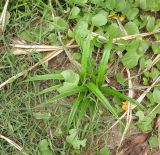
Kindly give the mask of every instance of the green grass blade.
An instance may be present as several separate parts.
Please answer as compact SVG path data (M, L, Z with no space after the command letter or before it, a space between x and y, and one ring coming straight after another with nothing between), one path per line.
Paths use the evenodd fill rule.
M98 74L97 83L99 86L102 86L103 82L104 82L105 78L106 71L109 58L111 49L112 47L112 40L108 40L110 41L105 45L103 55L101 60L100 63L98 70Z
M89 104L90 100L91 99L88 98L84 99L84 103L83 101L80 106L81 106L79 111L79 115L77 121L77 126L78 128L80 124L82 119L86 112L86 110Z
M47 93L48 93L57 89L61 87L62 85L60 83L59 85L55 85L45 89L38 93L37 95L41 95Z
M122 99L126 100L138 106L140 109L145 110L146 108L142 105L137 102L137 101L132 98L131 98L124 94L114 89L107 87L102 87L100 90L104 93L114 96L115 96Z
M76 112L79 107L80 104L84 97L84 94L80 94L73 104L71 111L68 118L67 125L67 129L69 130L74 118Z
M89 61L92 52L91 43L91 39L92 37L90 33L87 38L86 37L86 41L85 39L82 46L82 53L81 68L81 72L82 80L85 80L86 78L88 67L88 63L90 60Z
M114 108L111 106L109 102L99 89L94 83L87 83L86 86L90 89L88 90L92 90L91 91L101 102L105 107L106 108L113 114L113 117L114 115L117 119L118 117L118 115Z
M29 77L27 81L34 81L47 80L57 79L62 80L64 79L62 75L60 74L48 74L44 75L37 75L33 77Z
M43 104L36 106L38 107L42 107L46 105L50 104L56 101L66 97L69 96L82 92L86 91L88 89L86 87L82 86L78 86L68 91L62 93L53 97L53 98L48 99L45 103L41 103Z

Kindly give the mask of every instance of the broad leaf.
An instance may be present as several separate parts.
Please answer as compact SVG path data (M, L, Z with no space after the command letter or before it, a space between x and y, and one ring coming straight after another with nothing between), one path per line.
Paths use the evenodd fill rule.
M148 32L149 31L150 32L154 30L155 22L155 18L150 16L148 16L147 18L147 22L148 20L146 27Z
M102 10L99 12L99 13L92 17L92 23L93 25L98 27L101 26L105 25L107 22L107 12L106 12Z
M113 23L109 25L107 31L108 36L111 38L115 38L121 36L121 32L119 26L115 23Z
M154 102L159 103L160 103L160 88L159 90L157 86L156 88L154 88L153 94Z
M135 52L137 51L133 49L133 50L128 52L124 55L122 59L122 63L123 63L125 67L129 68L129 69L134 67L138 65L138 61L140 57L140 55Z
M139 13L139 9L137 8L128 8L126 12L126 15L129 20L133 20L137 15Z
M154 54L160 54L160 47L159 43L152 43L152 49Z
M78 85L79 81L79 76L76 72L75 74L72 70L66 70L61 73L61 74L64 78L65 82L63 82L63 86L62 86L56 90L60 93L62 93L74 88Z
M129 21L131 22L126 23L124 27L125 27L125 29L129 35L135 34L139 34L139 30L137 25L133 22Z
M39 149L39 151L40 155L53 155L53 153L49 147L49 143L48 140L44 139L40 141L38 145Z
M106 0L105 3L106 7L110 10L111 10L115 9L116 5L116 0Z
M80 9L77 7L73 7L71 10L70 15L70 19L74 19L77 18L80 12Z
M81 146L84 147L86 146L86 143L87 139L80 140L79 138L77 129L71 129L69 132L69 136L66 137L66 141L73 146L73 148L77 150L78 149L79 150Z
M155 148L159 146L159 141L158 136L154 135L150 137L149 140L149 144L151 148Z

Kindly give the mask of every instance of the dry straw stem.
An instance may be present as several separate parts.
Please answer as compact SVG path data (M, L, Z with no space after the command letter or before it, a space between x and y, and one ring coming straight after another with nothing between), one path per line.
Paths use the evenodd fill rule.
M4 6L0 19L0 33L4 32L5 22L7 9L9 2L9 0L7 0Z
M144 37L152 35L159 33L160 33L160 30L159 29L156 31L145 33L143 33L131 35L127 35L122 37L114 38L113 40L113 44L114 44L119 41L122 40L130 40L134 39L138 37ZM97 38L103 41L106 41L107 39L107 38L94 32L91 34L96 37L99 37Z
M28 155L28 154L24 152L22 147L17 144L13 141L6 137L0 134L0 138L6 141L11 145L21 152L22 154L27 155Z
M7 80L5 81L1 84L0 85L0 89L9 83L12 82L18 78L24 75L28 72L32 70L38 66L44 63L49 61L64 51L63 49L55 51L54 51L48 54L41 60L32 66L23 71L19 73L14 76L13 76ZM74 40L71 40L67 45L66 47L71 45L72 44Z
M40 45L33 45L17 44L10 44L11 48L12 46L12 51L14 55L30 54L34 52L46 52L51 51L61 50L65 49L61 46L56 46ZM77 45L71 45L67 46L67 48L75 48L80 46Z
M122 135L118 148L119 149L121 145L128 130L131 122L132 120L132 111L131 104L132 103L128 102L128 108L127 113L126 126ZM128 86L129 90L128 95L130 98L133 98L133 86L130 76L131 78L130 70L128 69L126 69L128 77ZM118 19L117 21L119 26L121 31L123 31L121 32L125 34L126 37L128 35L126 30L124 28L122 24Z

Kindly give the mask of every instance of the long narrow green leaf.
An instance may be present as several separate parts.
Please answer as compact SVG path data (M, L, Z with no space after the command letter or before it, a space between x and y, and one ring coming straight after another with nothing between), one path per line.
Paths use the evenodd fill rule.
M34 81L47 80L57 79L62 80L64 79L62 75L60 74L48 74L44 75L37 75L33 77L29 77L27 81Z
M115 96L122 99L126 100L138 106L140 109L145 110L146 108L142 105L137 102L137 101L132 98L131 98L124 94L114 89L107 87L101 87L100 90L104 93L114 96Z
M74 103L73 103L71 111L68 118L67 125L67 127L68 131L70 127L72 122L73 122L74 117L76 112L79 107L80 104L84 97L84 94L80 94Z
M87 107L88 107L90 100L91 99L88 98L84 99L84 103L83 101L80 106L81 106L79 111L79 115L77 121L77 126L78 128L80 124L83 116L85 115Z
M45 89L38 93L37 95L40 95L51 92L52 91L56 90L62 86L60 83L59 85L55 85Z
M118 115L114 108L111 106L109 102L99 89L94 83L87 83L86 85L89 89L89 90L93 91L92 92L101 102L113 115L114 116L117 118L118 118Z
M101 60L100 63L98 70L98 74L97 83L99 86L102 86L103 82L104 82L105 78L106 71L109 58L111 49L112 47L112 40L108 40L110 41L105 45L103 55Z
M86 91L88 89L84 86L78 86L68 91L62 93L58 95L53 97L54 98L51 98L44 103L41 103L43 104L36 106L38 107L42 107L46 105L50 104L56 101L66 97L69 96L82 92Z
M82 63L81 68L81 72L82 80L85 80L86 78L88 67L88 63L90 60L90 56L92 52L91 43L91 41L92 37L90 33L89 34L86 39L87 40L84 40L82 47L82 56L81 65Z

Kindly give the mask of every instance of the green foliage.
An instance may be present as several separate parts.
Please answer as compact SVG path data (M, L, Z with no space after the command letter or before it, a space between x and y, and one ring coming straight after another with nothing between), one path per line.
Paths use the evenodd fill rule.
M130 35L135 34L139 34L139 30L137 25L133 22L129 21L131 22L126 23L124 27L128 34Z
M152 131L152 126L153 120L152 122L152 117L148 116L144 116L144 112L140 111L139 110L136 114L136 116L138 116L139 117L138 126L143 132L147 132Z
M104 2L106 3L105 4L108 9L112 10L116 8L116 0L108 0Z
M53 154L50 148L49 149L49 144L48 140L44 139L40 141L38 147L39 147L39 151L40 155L53 155Z
M119 26L115 23L113 23L109 25L107 31L108 29L107 33L110 38L115 38L121 36L121 32Z
M82 5L88 2L88 0L66 0L67 3L76 4Z
M154 87L153 96L154 102L159 103L160 99L160 90L157 86L155 89Z
M106 71L107 66L110 55L110 53L112 46L112 40L110 40L105 46L103 53L103 55L99 65L98 72L97 82L100 87L103 83L104 83Z
M119 83L123 86L127 85L125 84L126 82L125 78L119 73L116 74L116 79L118 83Z
M154 54L160 54L160 47L158 43L152 43L152 49Z
M52 23L49 24L51 24L55 27L53 28L56 29L60 31L64 31L68 29L68 24L63 18L59 17L56 17L54 18Z
M147 31L151 32L152 31L154 30L155 20L155 18L150 16L149 17L148 15L147 20L148 21L146 27Z
M149 46L147 42L139 40L138 38L137 40L133 40L132 42L128 44L126 48L127 52L123 57L122 59L122 63L128 68L132 68L138 65L138 62L139 60L147 50Z
M42 112L36 112L38 113L33 113L33 116L37 119L49 120L51 118L51 114L50 113Z
M101 155L109 155L110 153L109 149L106 147L102 147L104 148L101 148L99 152L100 154Z
M150 137L149 142L150 147L155 148L159 146L159 143L158 136L154 135Z
M138 14L139 13L139 9L137 8L128 8L126 12L126 15L129 20L131 20L135 19L135 18Z
M71 10L70 15L70 19L73 19L78 18L79 12L80 14L80 9L77 7L73 7Z
M103 10L100 11L100 12L92 17L92 24L95 26L99 27L105 25L107 22L107 12L106 12Z
M90 91L91 89L91 92L95 95L97 96L95 97L99 98L97 99L101 101L101 102L104 106L106 108L113 114L113 117L114 115L117 119L118 117L118 115L115 109L111 106L109 102L102 93L97 86L93 83L88 83L87 86L89 89Z
M75 73L71 70L66 70L61 73L61 74L63 77L65 82L63 82L63 86L62 86L56 90L60 93L61 93L65 92L78 86L79 80L79 75Z
M74 149L80 149L81 146L84 147L86 146L86 143L87 139L80 140L79 138L77 129L72 129L69 131L69 135L66 137L66 141L71 145L72 145Z

